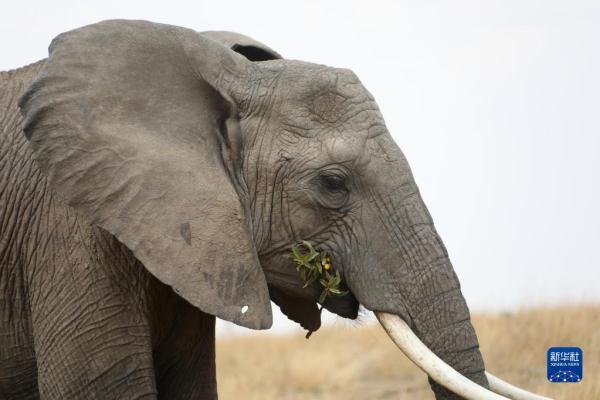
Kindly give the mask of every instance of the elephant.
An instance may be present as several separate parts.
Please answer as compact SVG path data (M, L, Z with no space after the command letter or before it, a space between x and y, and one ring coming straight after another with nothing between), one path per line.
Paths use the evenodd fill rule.
M517 398L538 398L487 374L459 281L415 182L407 160L388 131L375 100L352 71L284 58L273 49L244 35L221 31L196 32L190 29L145 21L107 20L61 34L52 41L47 59L1 74L0 209L0 399L73 399L112 398L217 399L215 364L215 317L252 329L268 329L272 323L271 299L291 319L311 332L320 328L320 306L342 317L355 319L360 305L375 313L392 339L430 376L430 385L437 399L473 398L501 399L497 392ZM320 300L320 282L304 283L290 257L290 248L303 240L328 253L339 277L340 295Z

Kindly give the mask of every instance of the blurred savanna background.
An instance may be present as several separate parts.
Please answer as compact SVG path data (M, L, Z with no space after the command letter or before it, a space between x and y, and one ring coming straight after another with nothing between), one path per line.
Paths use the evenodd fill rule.
M370 323L365 325L338 324L317 331L307 340L301 332L277 336L262 334L224 338L217 342L217 361L219 396L220 400L298 400L302 399L335 400L434 399L425 375L394 346L380 326ZM474 323L488 370L499 377L528 390L557 399L594 400L600 399L600 304L596 305L542 308L524 311L474 315ZM561 384L547 382L546 377L546 352L550 346L580 346L584 354L584 377L581 383Z
M599 115L600 93L600 2L596 0L472 0L434 1L388 0L307 0L302 2L221 0L217 1L191 0L52 0L13 0L4 3L0 13L0 70L15 68L46 57L48 44L59 33L102 20L118 18L142 19L202 30L228 30L243 33L269 45L285 57L352 69L377 101L390 132L407 157L423 197L449 253L471 311L488 370L510 382L557 399L600 399L600 287L598 252L600 241L600 120ZM432 399L426 376L408 361L367 315L359 323L342 321L324 312L324 327L306 341L302 331L274 308L274 327L267 332L252 332L218 321L218 372L220 399ZM584 380L576 384L550 384L546 379L546 352L550 346L578 346L584 350Z

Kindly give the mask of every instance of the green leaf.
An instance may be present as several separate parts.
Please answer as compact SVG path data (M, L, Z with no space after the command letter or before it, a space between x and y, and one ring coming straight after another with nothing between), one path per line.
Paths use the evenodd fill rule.
M327 289L324 289L321 294L318 301L321 305L323 304L328 294L328 293Z
M323 270L322 266L320 262L317 262L315 265L316 269L318 270L319 274L322 274Z
M319 303L322 305L328 295L337 296L347 295L348 291L341 291L339 287L341 283L341 277L339 271L333 269L329 271L324 269L327 257L331 257L327 251L317 251L309 241L304 240L298 244L291 246L292 257L296 265L296 269L304 283L303 288L307 287L318 280L323 289L319 297Z
M301 254L298 248L294 245L293 245L291 249L292 249L293 256L296 260L297 259L301 258Z

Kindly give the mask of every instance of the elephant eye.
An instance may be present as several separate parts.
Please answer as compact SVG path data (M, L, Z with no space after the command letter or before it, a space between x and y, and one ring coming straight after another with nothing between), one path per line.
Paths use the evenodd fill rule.
M335 170L337 171L321 171L318 176L318 181L319 193L318 198L322 205L331 209L340 209L346 205L349 197L348 190L346 183L346 176L343 172Z
M322 174L321 179L324 189L330 192L334 192L347 191L344 177L338 175L332 174Z

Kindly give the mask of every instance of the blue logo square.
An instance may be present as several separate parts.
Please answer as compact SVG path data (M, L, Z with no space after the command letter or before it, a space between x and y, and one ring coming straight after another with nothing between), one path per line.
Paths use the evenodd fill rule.
M575 383L580 382L583 378L583 351L578 347L550 347L547 352L547 378L550 382L557 383Z

